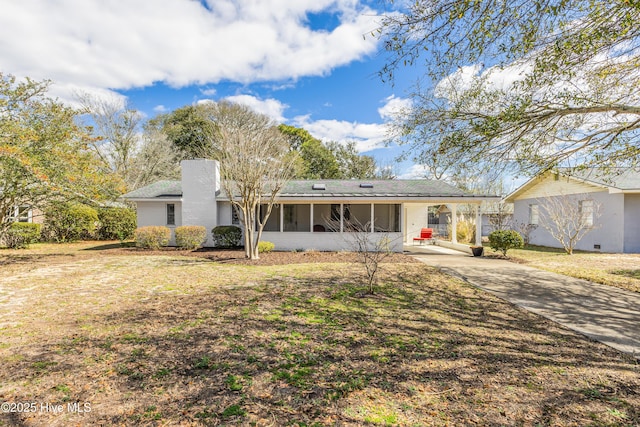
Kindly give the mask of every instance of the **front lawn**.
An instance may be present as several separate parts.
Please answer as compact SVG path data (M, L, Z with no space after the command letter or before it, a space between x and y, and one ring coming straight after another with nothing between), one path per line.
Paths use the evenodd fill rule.
M613 254L577 251L572 255L568 255L560 249L533 246L529 246L523 249L512 249L508 251L508 255L511 260L534 267L558 273L595 282L618 287L640 293L640 254ZM498 255L488 247L484 249L489 254Z
M0 425L254 425L258 426L475 425L633 426L640 424L640 367L632 357L597 343L402 256L382 265L380 290L374 295L365 294L358 265L344 262L345 256L292 253L277 257L295 262L310 258L320 262L257 266L178 253L144 255L133 251L88 250L89 245L38 246L26 251L0 250L0 402L13 403L0 411ZM37 411L10 412L19 402L35 402Z

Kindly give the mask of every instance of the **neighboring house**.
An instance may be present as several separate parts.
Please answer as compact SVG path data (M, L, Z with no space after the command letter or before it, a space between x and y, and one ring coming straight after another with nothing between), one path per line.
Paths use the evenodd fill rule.
M393 251L402 251L404 242L411 242L428 223L427 206L447 204L455 212L458 204L473 204L479 207L483 200L494 199L465 193L458 189L440 181L424 180L321 180L289 181L279 195L277 201L264 229L262 240L273 242L278 250L314 249L319 250L333 250L348 249L348 230L345 224L356 222L369 227L366 232L372 233L373 237L386 235L390 237ZM161 181L125 194L123 198L137 204L138 227L155 225L166 226L172 229L181 225L204 225L208 232L207 246L213 246L211 231L217 225L241 225L227 196L221 189L218 162L210 160L190 160L182 162L182 181Z
M28 222L43 223L43 215L41 211L37 209L33 208L29 206L16 206L9 212L9 216L13 222Z
M514 207L512 203L506 203L493 202L487 203L482 207L482 235L487 236L494 231L502 229L513 229L513 213Z
M552 247L561 247L540 224L545 221L543 205L547 198L569 196L585 199L577 201L585 206L584 215L592 215L593 229L578 242L575 249L616 253L640 253L640 173L629 170L613 175L605 175L597 169L590 169L570 172L567 168L556 172L547 172L533 178L505 198L505 201L514 203L514 229L531 224L530 244ZM599 218L593 215L594 202L600 206Z

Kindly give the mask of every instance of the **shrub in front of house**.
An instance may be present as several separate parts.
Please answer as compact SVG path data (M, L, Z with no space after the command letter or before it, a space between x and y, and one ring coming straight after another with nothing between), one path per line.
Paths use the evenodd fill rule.
M112 208L102 208L98 210L99 225L98 228L98 238L105 240L117 240L124 241L133 237L136 227L136 212L132 209L121 207L116 207Z
M80 203L56 203L49 206L45 211L45 222L43 234L48 240L52 240L58 242L65 242L95 238L95 234L98 222L98 213L94 208Z
M10 230L14 230L19 232L24 238L27 244L37 243L41 238L42 225L38 223L15 222L11 225Z
M212 232L213 236L214 244L217 247L227 248L240 246L240 242L242 237L242 231L239 227L232 225L226 226L217 226L213 228Z
M175 229L176 245L181 248L192 250L198 249L206 242L207 236L207 232L205 226L180 226Z
M140 227L135 230L135 239L137 247L148 249L158 249L161 247L167 246L171 237L171 231L168 227L160 226L147 226L145 227Z
M509 249L522 248L524 245L524 241L521 235L517 231L513 230L496 230L489 234L488 238L490 246L493 250L501 251L505 257Z
M20 249L27 248L30 244L35 243L40 240L41 234L41 224L33 223L25 223L17 222L12 224L6 232L3 240L7 247L15 249Z
M262 241L258 242L258 253L267 253L273 251L275 247L274 243L267 241Z

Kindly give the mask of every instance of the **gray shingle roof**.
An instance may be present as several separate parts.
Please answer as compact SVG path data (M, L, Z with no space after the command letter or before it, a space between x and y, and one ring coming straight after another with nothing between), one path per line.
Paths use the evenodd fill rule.
M623 191L628 190L640 190L640 171L636 171L631 169L622 169L605 171L595 168L590 169L578 170L572 171L568 169L560 170L563 172L571 176L604 186L616 188Z
M330 198L345 197L359 198L364 197L373 198L377 197L386 198L393 197L398 198L431 197L445 198L452 197L463 198L483 197L464 192L444 182L431 180L294 180L288 182L280 193L280 197ZM121 196L126 199L136 199L170 197L180 197L182 194L181 181L160 181ZM313 184L324 184L324 190L313 190ZM362 186L361 184L371 184Z
M122 198L128 199L174 197L181 197L182 195L181 181L169 180L163 180L138 189L123 195Z
M288 182L281 193L281 197L310 197L314 198L343 197L474 197L444 182L428 180L296 180ZM324 184L326 190L313 190L313 184ZM372 184L363 186L360 184Z

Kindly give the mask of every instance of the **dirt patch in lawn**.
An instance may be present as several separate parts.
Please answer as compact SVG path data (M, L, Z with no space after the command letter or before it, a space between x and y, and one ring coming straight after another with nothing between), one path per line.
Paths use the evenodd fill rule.
M90 250L97 250L107 255L141 255L145 256L154 255L184 256L201 258L216 262L250 265L260 265L264 266L309 263L331 263L358 262L357 254L349 252L299 251L274 251L260 254L260 260L247 260L243 249L226 249L204 248L192 251L175 248L164 248L154 251L132 247L122 247L114 245L102 248L98 247ZM384 259L384 263L413 262L418 262L400 253L395 253Z
M0 264L0 287L14 293L0 304L0 367L0 402L9 402L0 413L0 425L247 425L262 426L461 425L632 426L640 424L640 369L633 358L596 343L419 263L397 262L383 264L376 294L370 296L363 290L361 266L345 262L303 262L286 265L248 265L231 262L215 263L205 257L172 253L146 254L92 250L72 258L44 258L33 264Z

